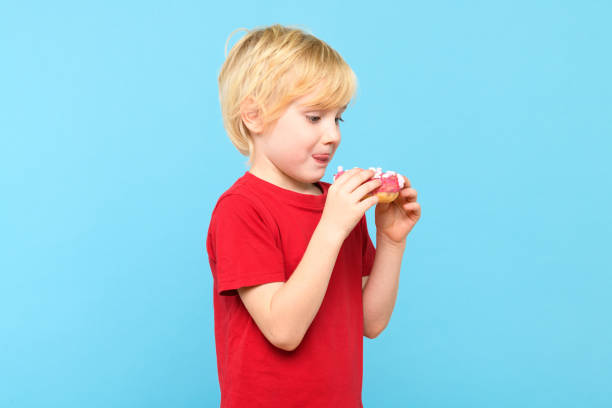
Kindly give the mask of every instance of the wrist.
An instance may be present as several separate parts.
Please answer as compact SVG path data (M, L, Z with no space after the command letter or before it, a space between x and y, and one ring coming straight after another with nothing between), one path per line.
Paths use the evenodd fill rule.
M321 219L315 230L315 234L320 234L323 239L330 245L341 245L347 237L342 232L333 227L322 219Z
M406 245L406 238L400 241L396 241L389 238L385 235L383 233L377 232L376 236L377 250L381 246L383 246L392 248L403 251Z

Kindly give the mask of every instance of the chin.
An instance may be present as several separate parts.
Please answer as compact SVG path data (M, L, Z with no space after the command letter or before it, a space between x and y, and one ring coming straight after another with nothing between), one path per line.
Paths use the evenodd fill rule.
M306 182L310 183L311 184L315 183L321 180L323 177L325 173L323 170L322 172L318 172L318 174L314 176L310 177L307 177Z

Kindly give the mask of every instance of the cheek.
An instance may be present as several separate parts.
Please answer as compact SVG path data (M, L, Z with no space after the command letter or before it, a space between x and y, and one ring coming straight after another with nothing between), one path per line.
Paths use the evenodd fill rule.
M283 153L293 156L289 159L302 159L310 154L316 146L316 140L307 132L295 129L289 130L284 134L283 139L278 141L278 150L282 150Z
M293 137L292 135L287 133L275 139L269 147L269 152L274 156L276 160L287 163L292 162L299 158L301 154L300 149L297 148L295 143L292 143L291 137Z
M269 147L271 152L275 155L277 159L286 162L301 162L307 159L316 147L318 138L312 129L308 129L306 125L298 120L293 120L289 121L279 121L275 130L275 136L273 141Z

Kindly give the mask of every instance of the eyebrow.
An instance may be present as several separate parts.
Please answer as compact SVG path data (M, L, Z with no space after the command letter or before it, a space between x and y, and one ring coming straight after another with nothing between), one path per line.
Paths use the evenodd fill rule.
M304 110L311 111L320 111L323 109L321 109L316 106L301 105ZM343 106L338 109L338 112L343 112L347 109L348 105L348 104Z

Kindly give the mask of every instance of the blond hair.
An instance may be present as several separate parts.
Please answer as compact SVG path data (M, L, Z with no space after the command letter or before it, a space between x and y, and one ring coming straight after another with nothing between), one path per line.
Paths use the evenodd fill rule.
M224 126L231 141L241 154L248 156L248 165L252 164L254 146L249 130L244 124L241 118L241 104L250 97L258 106L264 126L274 123L294 100L316 91L308 106L323 110L340 108L348 105L357 90L357 80L353 71L339 54L325 42L298 28L287 27L277 24L270 26L251 30L239 29L230 34L226 43L226 59L222 66L218 77L220 102ZM238 41L227 55L227 44L232 35L239 30L246 30L247 34Z

